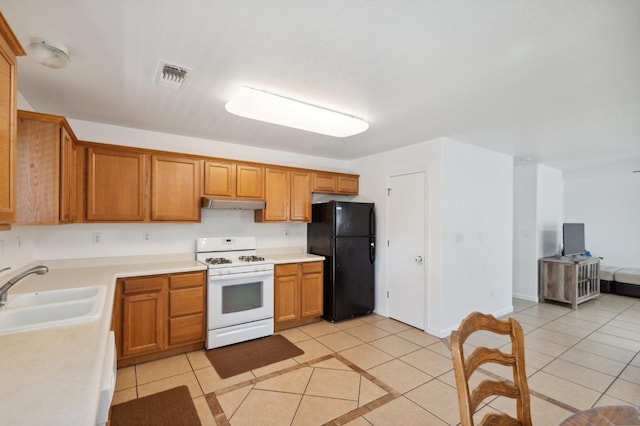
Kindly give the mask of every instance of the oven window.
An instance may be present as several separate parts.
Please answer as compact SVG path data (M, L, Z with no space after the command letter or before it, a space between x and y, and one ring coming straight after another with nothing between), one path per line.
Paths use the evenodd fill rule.
M224 314L245 311L259 308L263 306L262 293L262 281L232 285L222 287L222 313Z

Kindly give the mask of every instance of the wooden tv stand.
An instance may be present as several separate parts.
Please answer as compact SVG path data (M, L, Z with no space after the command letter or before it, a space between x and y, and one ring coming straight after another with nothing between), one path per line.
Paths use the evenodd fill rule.
M580 257L575 260L565 257L555 257L539 258L539 283L540 301L551 300L566 303L570 303L573 309L577 309L578 304L598 297L600 293L599 267L600 259L591 257Z

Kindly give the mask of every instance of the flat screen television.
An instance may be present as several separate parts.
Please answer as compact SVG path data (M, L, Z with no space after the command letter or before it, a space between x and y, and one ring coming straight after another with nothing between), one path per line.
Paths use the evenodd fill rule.
M586 250L585 246L584 225L583 223L563 223L563 255L567 256L583 254Z

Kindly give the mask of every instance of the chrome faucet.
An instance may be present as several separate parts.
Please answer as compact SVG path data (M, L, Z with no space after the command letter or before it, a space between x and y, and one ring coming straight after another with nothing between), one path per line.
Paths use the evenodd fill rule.
M27 276L33 274L43 275L49 271L48 267L43 265L39 265L29 269L19 274L12 278L0 287L0 307L5 305L7 300L7 296L8 290L12 287L18 282ZM7 268L2 270L9 269Z

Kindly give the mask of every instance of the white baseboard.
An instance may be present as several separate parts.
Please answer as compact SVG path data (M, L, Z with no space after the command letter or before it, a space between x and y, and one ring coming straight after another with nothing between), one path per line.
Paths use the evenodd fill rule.
M513 299L514 298L532 302L539 302L539 298L537 297L532 296L524 294L514 293L512 295Z

